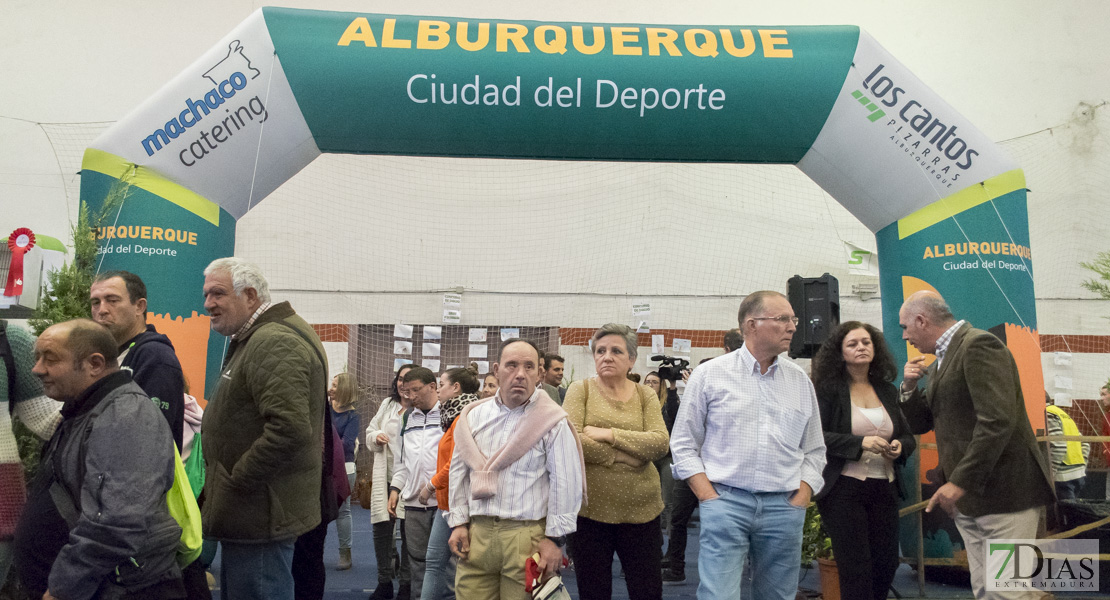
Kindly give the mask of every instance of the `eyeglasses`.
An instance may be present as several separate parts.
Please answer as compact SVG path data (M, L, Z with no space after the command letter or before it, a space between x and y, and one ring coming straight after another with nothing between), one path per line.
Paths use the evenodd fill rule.
M402 387L400 393L404 396L409 396L409 397L417 395L430 385L434 385L431 383L427 383L414 390L406 389Z
M751 317L752 320L770 320L775 321L781 324L791 323L796 326L797 326L799 322L799 318L795 316L780 315L776 317Z

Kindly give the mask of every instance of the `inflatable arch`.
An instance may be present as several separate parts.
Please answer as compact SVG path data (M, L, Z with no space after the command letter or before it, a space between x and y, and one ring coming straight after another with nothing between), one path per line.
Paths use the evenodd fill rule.
M1023 172L990 141L859 28L850 26L685 26L514 21L398 16L265 8L257 11L155 95L96 140L83 156L81 197L93 210L125 192L126 199L99 233L103 269L129 269L145 278L155 325L174 339L196 396L216 380L225 340L210 331L201 303L202 269L212 259L233 254L235 221L322 152L545 159L789 163L799 167L877 235L885 332L900 361L907 357L896 320L901 298L915 290L933 288L945 294L956 314L1003 336L1020 361L1031 418L1043 426L1042 386Z

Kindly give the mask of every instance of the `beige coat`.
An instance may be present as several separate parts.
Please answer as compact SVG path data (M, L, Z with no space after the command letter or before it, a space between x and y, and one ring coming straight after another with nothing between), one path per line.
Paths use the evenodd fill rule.
M394 458L400 450L401 404L386 396L382 401L378 411L371 420L366 430L366 445L372 453L373 459L371 501L371 522L375 523L387 521L390 517L388 510L389 487L393 472ZM391 439L387 445L378 445L375 440L380 433L384 433ZM396 510L399 518L404 518L404 507L399 504Z

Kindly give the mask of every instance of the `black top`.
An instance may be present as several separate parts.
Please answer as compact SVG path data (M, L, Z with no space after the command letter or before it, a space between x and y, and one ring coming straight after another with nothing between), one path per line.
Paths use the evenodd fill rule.
M827 462L823 473L824 485L814 500L822 498L831 491L847 460L858 460L862 455L863 436L852 435L852 423L851 398L847 382L843 382L833 388L816 390L827 456ZM893 384L886 382L871 382L876 394L889 415L893 425L893 438L902 444L902 453L895 461L896 466L903 465L916 448L916 442L900 407L898 390ZM900 483L899 469L895 468L895 478L900 496L904 496Z
M121 365L122 369L131 371L133 380L142 388L161 411L169 424L175 443L180 451L182 445L184 421L184 381L183 372L173 346L168 337L157 332L153 325L148 324L145 331L136 336L121 346L120 351L129 350Z

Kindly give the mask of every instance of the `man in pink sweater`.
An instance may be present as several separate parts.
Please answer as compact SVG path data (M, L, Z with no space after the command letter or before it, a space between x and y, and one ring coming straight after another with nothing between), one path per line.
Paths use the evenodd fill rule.
M448 522L454 528L448 545L459 558L456 579L456 597L472 600L525 599L525 560L536 552L545 577L559 570L567 535L575 530L577 514L584 501L584 470L580 445L564 411L542 390L535 389L540 377L538 348L530 341L513 339L502 344L499 361L493 366L500 388L494 397L468 405L458 419L449 479L450 512Z

